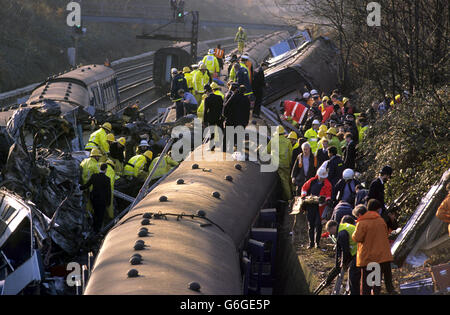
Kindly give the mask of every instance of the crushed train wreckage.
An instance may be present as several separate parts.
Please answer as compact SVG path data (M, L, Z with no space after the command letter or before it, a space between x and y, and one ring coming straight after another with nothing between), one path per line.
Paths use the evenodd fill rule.
M24 290L39 289L41 294L54 294L61 293L63 277L55 277L49 270L61 266L92 249L94 243L99 241L92 232L92 218L86 210L86 199L80 188L80 163L88 157L87 151L83 151L85 142L95 126L107 122L111 122L115 134L126 136L128 156L134 154L135 147L143 138L148 139L155 154L160 154L170 136L173 127L190 121L155 125L139 120L139 115L134 115L137 120L125 115L121 117L97 110L93 116L83 108L65 103L46 100L39 104L26 104L16 109L0 112L0 135L1 147L4 152L0 152L0 164L2 168L0 198L1 202L0 214L0 294L18 294ZM128 195L127 187L122 191L119 185L115 188L123 193Z

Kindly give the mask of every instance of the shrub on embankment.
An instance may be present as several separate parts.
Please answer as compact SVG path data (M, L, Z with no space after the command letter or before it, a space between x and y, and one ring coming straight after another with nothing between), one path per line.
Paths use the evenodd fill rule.
M387 200L391 202L405 192L409 195L401 210L402 222L409 217L417 206L425 193L440 179L442 175L450 166L450 99L448 85L438 90L436 94L432 93L416 94L400 104L396 104L394 108L376 120L367 131L365 139L359 146L360 160L359 168L365 172L364 177L368 182L377 176L378 172L387 164L394 168L394 175L387 185L386 194Z

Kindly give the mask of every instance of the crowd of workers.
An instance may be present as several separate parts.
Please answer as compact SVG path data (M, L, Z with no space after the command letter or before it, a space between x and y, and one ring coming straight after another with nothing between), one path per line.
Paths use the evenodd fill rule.
M284 102L284 119L297 129L300 133L294 131L287 135L285 130L281 125L276 132L280 135L279 155L280 166L278 171L281 181L285 200L302 199L302 209L306 214L308 223L309 245L308 249L320 248L321 237L332 237L336 242L336 260L337 268L349 269L350 293L354 295L380 294L381 286L369 286L365 280L368 275L367 266L372 263L379 263L388 293L396 293L392 284L391 263L393 259L391 254L389 235L398 228L396 213L385 206L384 186L393 174L392 167L386 166L380 171L379 176L367 189L358 181L357 163L357 146L363 139L370 122L389 109L384 102L362 113L351 102L349 98L342 97L337 89L329 97L314 90L303 94L303 98ZM327 233L322 234L322 224L326 224ZM396 102L401 102L401 96L397 96Z
M386 165L367 190L358 180L357 165L357 146L363 139L369 124L395 104L402 101L400 95L388 105L387 101L372 106L367 112L361 113L349 98L343 97L338 90L333 91L329 97L314 90L304 93L300 99L284 102L284 119L297 130L288 134L282 125L277 128L279 153L274 153L272 142L267 145L268 154L278 154L279 166L278 171L281 181L284 200L289 201L300 198L304 201L303 209L306 213L309 227L309 249L320 247L324 223L329 234L336 242L336 263L339 268L349 269L350 294L379 294L381 286L370 287L365 279L368 274L366 268L371 262L380 264L388 293L394 293L390 264L393 260L390 250L389 234L397 228L396 215L385 207L384 186L393 174L393 169ZM196 114L203 122L204 127L212 126L222 128L229 126L246 128L251 116L259 118L265 82L264 72L268 66L264 62L256 71L247 55L243 54L246 37L245 32L240 28L236 37L241 56L232 55L227 73L223 74L225 52L220 45L215 49L211 49L199 64L184 67L182 71L171 69L172 81L170 95L175 104L177 120L189 114ZM112 193L115 181L122 176L129 179L146 177L157 161L145 140L136 148L136 155L126 162L124 158L125 138L115 141L111 125L107 123L92 134L86 149L91 151L91 157L81 164L84 190L91 187L91 205L95 210L94 218L96 232L101 226L104 212L112 219ZM178 164L167 155L156 178L161 177ZM110 191L98 192L94 187L96 182L108 185ZM227 78L228 92L224 94L221 87L223 75ZM236 139L225 139L223 144L229 149ZM317 202L306 202L308 196L318 196Z

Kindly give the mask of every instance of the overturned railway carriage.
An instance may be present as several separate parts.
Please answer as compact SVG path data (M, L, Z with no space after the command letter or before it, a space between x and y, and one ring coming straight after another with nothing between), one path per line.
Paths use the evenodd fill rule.
M208 162L209 158L197 163L199 168L193 169L194 162L185 162L140 203L107 235L97 259L85 293L89 295L110 295L134 294L153 295L176 294L183 295L196 293L188 288L190 283L195 282L199 284L201 294L222 295L233 295L242 293L239 255L251 227L261 208L271 196L276 180L276 173L262 173L258 164L250 162L239 162L242 168L238 170L235 166L237 162ZM130 261L136 253L142 255L142 262L138 265L133 266ZM138 240L144 240L146 247L138 252L134 247ZM126 275L130 269L136 269L139 273L139 277L131 278ZM138 237L142 228L148 228L149 234L145 237ZM168 198L167 202L160 202L162 195ZM151 213L150 226L145 220ZM181 186L176 183L181 179L185 182ZM226 180L226 176L231 176L232 180ZM213 196L216 191L219 195Z
M244 293L240 259L250 234L250 230L263 207L276 196L277 173L264 173L258 164L251 162L232 162L203 157L202 161L190 162L189 158L183 163L111 230L104 241L85 291L89 295L113 295L132 294L155 295L189 295L193 294L230 295ZM272 63L272 68L268 71L270 87L266 94L266 105L304 87L313 87L328 91L335 87L337 80L337 50L325 39L321 38ZM191 156L203 149L204 145L196 149ZM193 169L193 163L198 163L199 169ZM179 180L183 180L184 184L178 185ZM236 168L237 163L242 167Z

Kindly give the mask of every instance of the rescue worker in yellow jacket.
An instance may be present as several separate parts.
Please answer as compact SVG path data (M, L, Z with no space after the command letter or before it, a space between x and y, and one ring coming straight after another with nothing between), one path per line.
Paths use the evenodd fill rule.
M203 96L205 92L204 90L204 86L210 83L210 77L207 68L205 64L202 64L199 68L199 70L195 75L193 78L193 82L194 96L196 99L198 104L200 104Z
M336 147L337 151L338 151L338 155L341 155L342 157L342 149L341 142L337 136L338 133L337 132L336 128L332 127L327 132L327 137L329 141L329 147L333 147L332 146Z
M269 143L267 147L267 151L272 157L272 163L278 162L278 173L280 177L283 191L283 199L287 201L291 199L292 197L291 177L290 176L291 171L292 153L292 144L290 139L286 138L285 134L285 130L282 126L278 126L275 135ZM279 138L275 137L279 134Z
M90 153L90 157L82 161L80 165L81 173L81 181L82 185L86 185L89 181L92 175L100 173L100 160L103 156L99 149L93 148ZM93 207L89 197L89 192L92 191L92 186L87 194L86 199L88 200L87 205L87 210L93 213Z
M107 213L109 219L114 219L114 192L114 188L115 182L118 178L115 171L115 164L113 160L107 160L107 167L106 176L110 179L111 185L111 201L110 206L106 209L106 213Z
M216 82L213 82L211 85L212 91L213 89L214 94L221 96L223 100L225 97L226 96L222 93L221 88Z
M321 123L317 120L314 120L312 126L312 128L306 131L304 135L304 136L308 141L311 147L311 150L314 155L317 153L318 149L319 136L318 135L320 124Z
M150 165L153 158L153 154L150 150L141 155L137 155L130 159L126 165L124 169L124 175L130 179L135 178L143 179L145 180L148 175L149 164Z
M208 70L211 74L215 75L220 73L220 68L219 63L217 59L214 54L214 49L210 49L208 52L208 54L204 57L202 61L206 66Z
M107 139L107 135L112 132L112 126L110 123L106 123L101 126L102 127L93 133L92 133L87 144L85 148L86 151L90 151L95 148L99 149L104 156L108 155L110 151L109 143L108 143Z
M159 179L168 173L175 167L179 165L179 163L172 159L170 155L171 154L167 154L160 163L153 176L152 175L152 180L156 180ZM153 160L149 168L149 171L152 171L155 165L157 164L161 157L159 156Z
M238 50L241 55L244 52L245 44L245 43L247 40L247 35L243 28L239 26L238 31L235 37L235 42L239 43L238 44Z
M191 70L189 67L184 67L183 69L183 73L186 80L189 91L190 92L192 93L193 89L193 78Z

